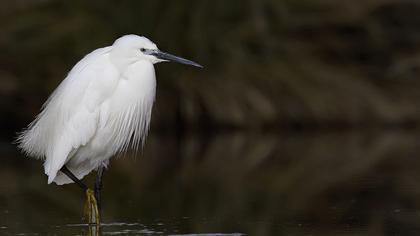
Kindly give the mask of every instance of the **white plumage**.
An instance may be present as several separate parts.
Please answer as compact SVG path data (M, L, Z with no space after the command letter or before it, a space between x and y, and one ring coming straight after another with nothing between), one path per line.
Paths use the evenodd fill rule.
M41 113L18 138L19 147L28 155L44 160L45 173L48 177L48 183L54 182L60 185L74 182L65 175L59 171L64 165L80 179L96 168L102 165L106 166L110 158L118 152L124 151L131 146L137 149L144 141L148 132L155 95L156 81L153 63L170 60L195 66L200 66L193 62L159 51L154 43L144 37L133 35L128 35L120 38L111 46L95 50L78 62L50 97L44 105Z

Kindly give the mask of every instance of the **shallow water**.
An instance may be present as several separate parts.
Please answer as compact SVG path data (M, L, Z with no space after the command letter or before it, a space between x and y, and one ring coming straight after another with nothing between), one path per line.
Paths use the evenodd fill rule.
M213 135L189 135L178 137L167 135L151 135L142 154L130 154L114 160L105 175L103 207L103 226L98 230L85 224L81 219L84 194L74 185L59 186L47 185L40 161L24 158L7 141L0 143L0 150L3 160L0 170L0 235L212 235L416 235L420 230L420 159L419 152L420 134L400 131L391 131L376 133L357 133L262 134L224 133ZM91 185L93 174L84 180Z

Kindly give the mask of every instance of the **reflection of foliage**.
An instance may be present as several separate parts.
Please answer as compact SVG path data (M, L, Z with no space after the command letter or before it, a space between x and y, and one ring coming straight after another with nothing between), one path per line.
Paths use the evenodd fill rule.
M35 2L19 10L2 11L0 46L2 51L1 58L0 83L14 86L4 86L0 91L11 99L3 105L5 109L12 109L12 98L17 96L27 100L15 116L26 119L35 113L44 97L54 88L65 73L80 57L94 48L107 45L122 34L133 33L150 36L162 48L198 61L206 66L205 70L199 72L175 66L160 67L158 71L160 87L154 125L173 125L176 120L191 124L212 124L230 126L259 126L341 124L402 123L420 119L418 91L419 82L410 79L417 76L416 42L420 41L420 18L417 13L420 8L419 4L377 0L357 4L333 1L293 1L289 0L209 1L200 0L168 1L157 0L153 1L60 1Z
M306 235L309 231L314 235L343 235L365 231L369 235L382 235L381 231L397 234L418 228L420 217L416 212L420 205L418 182L420 161L417 157L419 134L397 132L364 134L356 132L350 133L300 134L279 136L270 134L225 133L203 139L195 135L180 137L151 135L143 155L136 160L129 158L114 160L105 176L104 189L104 222L139 222L147 226L156 227L158 222L164 223L162 227L171 233L176 228L180 233L241 232L250 235ZM25 232L46 234L74 230L63 226L68 223L79 223L81 219L84 193L75 185L46 185L46 178L41 172L42 167L29 160L19 159L11 152L6 154L6 161L0 168L0 216L5 217L4 208L10 212L1 224L11 227L6 232L16 230L15 234ZM85 181L92 184L93 179L91 174Z

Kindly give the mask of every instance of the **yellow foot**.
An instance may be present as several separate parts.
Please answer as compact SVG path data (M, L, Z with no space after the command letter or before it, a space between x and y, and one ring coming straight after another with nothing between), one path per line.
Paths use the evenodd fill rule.
M94 195L94 191L90 189L87 189L86 192L86 200L84 210L84 219L87 219L88 223L91 224L95 224L99 226L100 222L99 213L97 203L97 201Z

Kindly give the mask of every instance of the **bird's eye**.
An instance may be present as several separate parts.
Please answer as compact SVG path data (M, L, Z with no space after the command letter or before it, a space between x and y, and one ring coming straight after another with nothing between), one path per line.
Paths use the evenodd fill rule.
M142 52L145 52L147 50L144 48L140 48L141 53Z

